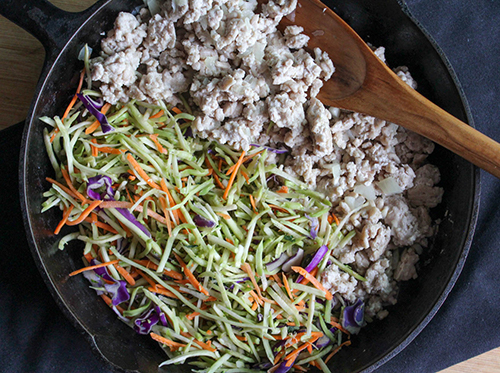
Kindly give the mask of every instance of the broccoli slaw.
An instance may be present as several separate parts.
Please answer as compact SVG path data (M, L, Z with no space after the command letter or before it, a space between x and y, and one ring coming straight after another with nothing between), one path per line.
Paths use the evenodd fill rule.
M343 346L350 344L350 335L365 325L362 300L347 305L340 296L341 307L333 309L332 295L319 281L327 265L331 262L360 281L366 280L333 256L332 251L347 244L356 233L346 231L344 225L352 216L361 212L368 204L360 205L340 220L331 213L331 204L323 194L308 189L304 183L283 170L283 166L266 162L269 151L280 155L288 151L252 145L248 152L235 150L228 146L194 137L190 128L194 116L186 103L180 108L134 101L115 105L105 104L88 79L86 90L80 88L62 118L41 118L49 127L43 132L47 151L56 176L48 179L51 188L44 194L43 212L56 207L63 211L63 218L56 229L58 234L65 225L78 226L60 239L60 250L71 240L82 241L84 267L70 275L83 274L100 297L104 299L121 320L138 332L158 341L169 357L162 365L188 362L200 372L303 371L312 365L328 373L326 362Z

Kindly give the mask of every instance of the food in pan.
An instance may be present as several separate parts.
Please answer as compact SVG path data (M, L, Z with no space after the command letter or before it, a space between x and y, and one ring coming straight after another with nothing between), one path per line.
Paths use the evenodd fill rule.
M386 307L396 303L398 282L417 277L415 264L436 229L428 212L440 202L439 170L425 160L435 147L432 142L393 124L360 114L325 106L315 97L322 85L335 72L332 61L322 50L306 51L308 38L299 26L288 27L282 32L275 28L284 15L292 18L296 1L270 1L257 13L257 2L236 0L213 2L184 1L149 2L136 15L121 13L101 45L102 53L91 59L88 47L81 51L85 65L78 90L62 117L42 118L49 126L44 135L47 151L56 175L45 195L44 211L56 206L64 212L55 234L66 225L79 227L60 239L61 250L71 240L83 241L85 266L71 275L82 273L123 322L158 341L169 356L164 365L189 362L201 372L302 371L313 365L328 373L327 361L371 320L387 317ZM412 87L416 85L406 68L397 68L398 75ZM384 60L382 47L375 51Z

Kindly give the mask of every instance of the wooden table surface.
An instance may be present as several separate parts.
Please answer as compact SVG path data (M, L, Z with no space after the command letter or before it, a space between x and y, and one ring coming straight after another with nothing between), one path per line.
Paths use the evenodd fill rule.
M26 116L43 62L44 56L44 51L42 46L34 37L0 16L0 131L23 120ZM500 348L493 350L444 370L440 373L489 373L500 372ZM54 4L67 11L81 11L93 4L96 0L52 0Z

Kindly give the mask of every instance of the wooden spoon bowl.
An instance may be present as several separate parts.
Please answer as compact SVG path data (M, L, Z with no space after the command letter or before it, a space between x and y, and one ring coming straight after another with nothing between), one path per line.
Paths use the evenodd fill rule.
M299 0L295 12L281 20L280 27L298 25L304 27L304 33L310 37L308 48L313 49L318 47L327 52L332 60L336 69L331 79L325 83L318 96L323 104L362 113L395 123L426 137L450 150L497 177L500 178L500 144L489 138L451 115L431 102L407 85L374 54L372 50L349 25L319 0Z

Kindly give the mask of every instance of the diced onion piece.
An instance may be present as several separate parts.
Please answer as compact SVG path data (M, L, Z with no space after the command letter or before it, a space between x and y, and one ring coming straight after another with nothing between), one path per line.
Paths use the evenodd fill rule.
M354 187L354 192L364 197L368 200L371 201L376 199L376 195L374 187L370 185L359 184Z
M384 194L387 195L399 194L403 192L403 191L399 185L394 178L390 177L387 178L377 183L377 185Z

